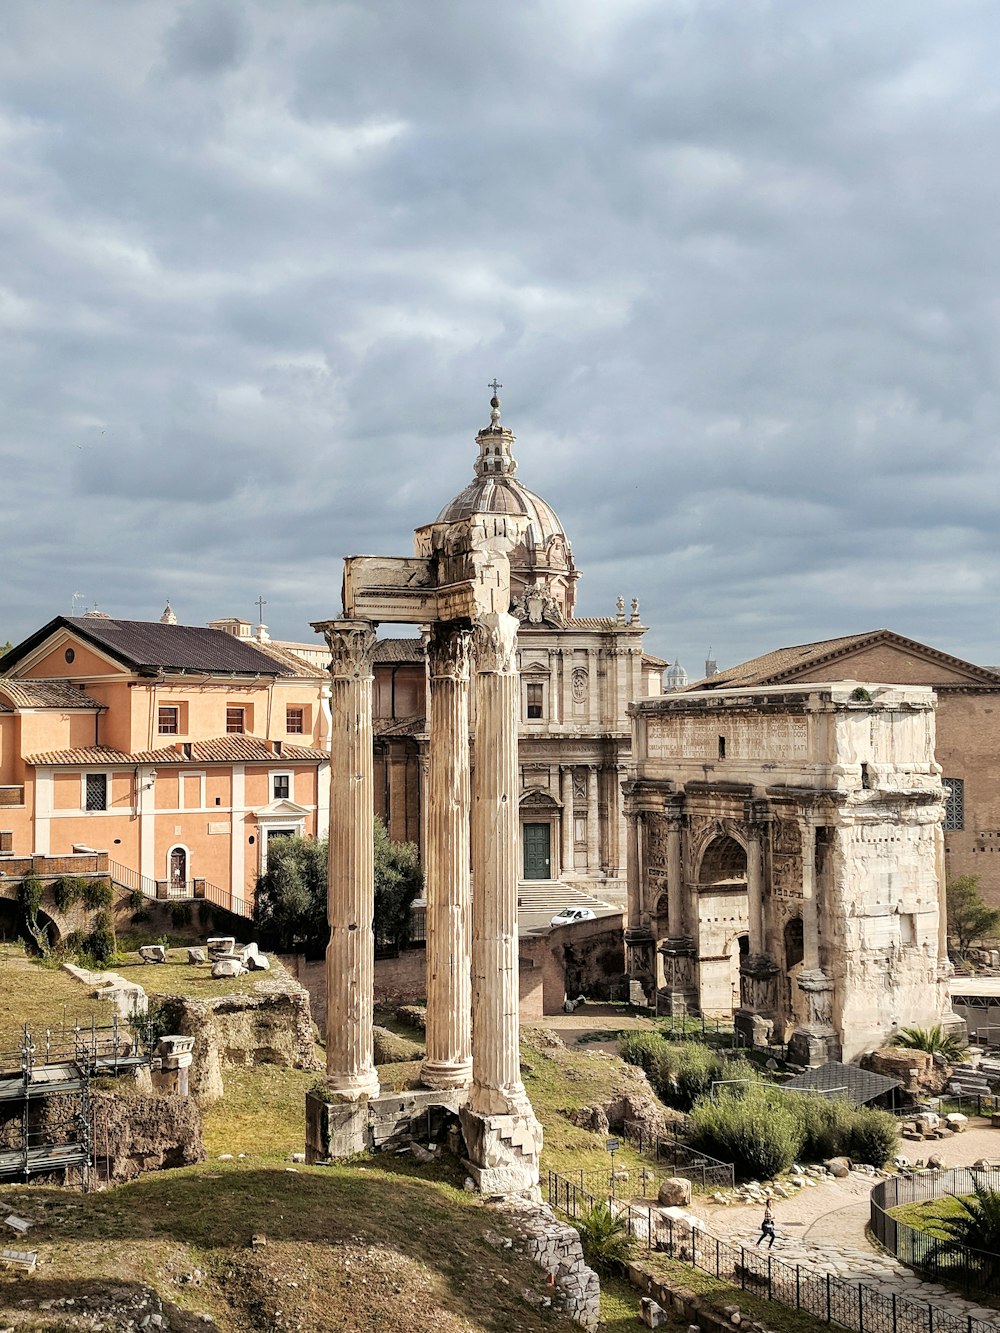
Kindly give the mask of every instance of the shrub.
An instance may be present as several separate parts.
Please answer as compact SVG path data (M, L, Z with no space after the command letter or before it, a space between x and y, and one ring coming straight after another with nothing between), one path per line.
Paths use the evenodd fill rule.
M144 911L146 904L146 897L140 889L134 889L130 892L128 901L131 911L135 914L139 914Z
M803 1128L804 1138L801 1155L809 1161L821 1161L835 1156L854 1155L850 1152L851 1134L856 1112L851 1104L841 1099L826 1098L818 1095L803 1096L798 1094L789 1094L786 1100L793 1113L797 1115Z
M754 1083L741 1092L722 1089L714 1100L702 1099L694 1108L690 1116L692 1146L724 1161L732 1162L740 1179L768 1179L787 1169L800 1153L805 1139L805 1130L802 1120L779 1094L762 1083Z
M958 1216L940 1219L939 1226L949 1234L936 1242L929 1257L935 1259L957 1256L959 1266L965 1270L965 1274L977 1277L984 1286L1000 1275L1000 1192L991 1190L977 1180L974 1184L974 1197L955 1197L962 1211Z
M43 890L42 883L36 876L30 875L21 880L18 890L18 901L24 913L26 927L34 943L43 957L47 957L50 952L50 943L47 925L41 924L38 919Z
M101 908L95 915L93 927L86 937L85 950L89 957L104 967L114 961L116 954L116 941L112 917L107 908Z
M657 1033L637 1031L620 1037L618 1047L621 1059L644 1070L649 1075L655 1066L656 1060L666 1043Z
M761 1078L756 1069L742 1057L729 1057L698 1042L663 1043L656 1055L650 1077L657 1094L670 1105L686 1111L709 1092L714 1083L742 1080L757 1082Z
M83 883L83 891L82 895L84 904L89 910L98 911L111 908L114 898L114 892L110 881L106 879L85 879Z
M622 1275L626 1271L633 1247L632 1238L628 1235L626 1223L622 1215L614 1213L608 1203L601 1203L596 1205L576 1224L581 1236L582 1247L587 1264L599 1272L614 1275Z
M172 926L176 930L181 930L191 925L193 916L191 904L187 902L179 902L171 905L170 913Z
M902 1029L893 1036L890 1044L898 1047L932 1053L938 1055L947 1062L953 1064L962 1062L967 1054L967 1048L960 1038L953 1034L946 1034L941 1025L937 1024L927 1028L915 1027Z
M899 1139L899 1129L897 1119L886 1111L863 1107L855 1110L852 1119L847 1154L854 1160L880 1167L897 1153Z
M56 905L60 912L65 913L83 896L83 889L81 881L77 877L67 876L54 880L51 886L53 897Z

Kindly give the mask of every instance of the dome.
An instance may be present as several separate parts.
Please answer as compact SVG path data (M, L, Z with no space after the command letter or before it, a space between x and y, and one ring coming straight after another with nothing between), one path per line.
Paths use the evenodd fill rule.
M528 527L524 539L511 554L512 609L523 621L537 623L544 619L556 624L571 616L575 599L575 583L579 575L573 563L571 547L554 509L515 478L517 464L512 451L515 437L509 429L500 425L499 398L491 399L491 426L480 431L476 438L480 453L475 464L475 479L439 512L437 523L460 521L480 512L527 517ZM537 619L537 607L543 604L545 608ZM531 611L527 605L530 593Z
M674 691L685 687L688 683L688 674L679 661L675 659L674 663L669 667L666 673L666 679L668 692Z

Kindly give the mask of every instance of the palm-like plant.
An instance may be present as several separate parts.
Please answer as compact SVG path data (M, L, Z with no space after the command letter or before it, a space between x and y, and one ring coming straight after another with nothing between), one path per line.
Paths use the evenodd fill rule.
M935 1263L943 1257L959 1256L961 1269L987 1283L1000 1275L1000 1191L992 1190L975 1180L973 1197L955 1197L963 1212L956 1216L939 1219L938 1226L949 1234L937 1241L927 1257Z
M624 1217L614 1212L607 1203L598 1203L576 1224L580 1233L585 1258L587 1264L601 1272L620 1275L625 1272L633 1247L632 1239L628 1234Z
M891 1038L891 1045L908 1049L923 1051L939 1055L949 1064L961 1063L967 1053L967 1048L956 1035L945 1033L941 1025L937 1024L927 1028L915 1027L902 1029Z

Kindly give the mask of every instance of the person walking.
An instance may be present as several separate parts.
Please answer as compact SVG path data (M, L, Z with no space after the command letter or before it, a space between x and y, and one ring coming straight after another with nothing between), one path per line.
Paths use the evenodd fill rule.
M775 1237L775 1228L774 1215L770 1200L766 1200L764 1215L761 1224L761 1234L755 1245L759 1248L765 1239L769 1241L768 1249L773 1248Z

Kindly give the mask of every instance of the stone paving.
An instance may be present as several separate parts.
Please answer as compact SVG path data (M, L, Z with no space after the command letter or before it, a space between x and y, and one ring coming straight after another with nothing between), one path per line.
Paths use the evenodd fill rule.
M826 1179L786 1200L772 1200L776 1218L777 1236L772 1253L776 1259L823 1273L830 1272L846 1280L879 1287L884 1294L928 1302L949 1315L975 1318L1000 1329L1000 1310L983 1306L945 1288L921 1280L916 1273L874 1245L867 1237L866 1228L870 1215L869 1197L874 1178L858 1171L843 1179ZM752 1247L757 1241L762 1210L759 1204L717 1205L696 1196L691 1209L703 1218L713 1235ZM981 1158L1000 1155L1000 1131L978 1126L946 1140L935 1141L928 1150L939 1154L947 1167L967 1165ZM902 1145L915 1160L920 1154L920 1144Z

